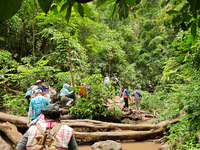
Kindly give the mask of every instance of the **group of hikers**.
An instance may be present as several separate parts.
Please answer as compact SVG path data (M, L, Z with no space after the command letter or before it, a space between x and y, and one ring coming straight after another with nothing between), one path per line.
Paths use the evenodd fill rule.
M56 91L50 87L50 85L43 80L45 80L44 76L34 83L31 87L31 94L26 93L26 97L29 103L28 120L27 125L29 128L20 141L17 146L15 150L24 150L41 149L49 147L49 149L54 150L77 150L78 148L75 138L73 134L73 129L66 125L60 124L60 114L63 112L59 108L59 104L52 104L53 100L50 99L55 95L56 95ZM64 107L69 106L73 103L76 98L76 94L77 92L73 90L73 87L68 84L63 84L63 88L59 91L60 99L60 107ZM125 104L122 108L122 112L129 107L128 99L132 100L130 96L129 97L128 86L124 86L121 92L120 97L124 99ZM131 96L134 96L136 107L137 113L140 113L140 103L142 96L136 87ZM87 97L87 89L84 83L79 86L78 97ZM120 87L117 77L110 78L115 81L114 85L116 92L118 87ZM108 76L104 77L104 82L110 82Z
M125 104L122 108L121 110L123 111L129 108L129 105L128 100L133 101L130 96L128 91L128 87L129 86L125 85L122 90L120 94L120 98L121 98L120 100L125 102ZM141 109L141 105L142 95L140 91L139 92L138 87L135 87L135 89L132 93L131 96L133 96L135 101L136 109L136 113L140 114ZM120 87L121 87L118 80L116 76L112 77L111 80L115 81L114 82L113 86L115 87L115 91L117 91L117 88ZM105 84L106 83L109 83L110 81L110 80L109 76L107 74L104 79Z
M16 150L34 150L32 149L39 150L45 149L54 150L78 150L78 147L75 138L73 134L73 129L66 125L60 123L60 114L63 112L59 109L59 105L57 103L51 104L52 100L51 99L51 93L49 84L44 82L45 78L43 77L34 83L34 85L30 87L31 91L30 94L25 93L29 103L28 120L27 125L29 128L23 136L17 145ZM75 91L70 91L70 85L64 84L59 94L61 98L61 107L68 106L74 101L75 97ZM79 96L87 96L83 83L79 88Z

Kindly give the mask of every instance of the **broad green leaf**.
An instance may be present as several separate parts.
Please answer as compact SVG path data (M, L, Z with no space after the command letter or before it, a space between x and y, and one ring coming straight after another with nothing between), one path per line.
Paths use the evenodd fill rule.
M189 22L192 18L192 17L188 12L184 12L183 14L182 12L182 17L185 22Z
M78 3L78 11L81 17L84 17L84 11L83 7L81 3Z
M20 9L22 2L22 0L0 0L0 22L1 22L5 21L9 19L16 14L19 9Z
M182 20L180 19L182 19L180 15L176 16L172 19L172 24L174 25L178 22Z
M193 22L193 24L191 28L191 33L194 38L196 37L197 26L195 22Z
M116 0L102 0L97 4L96 9L97 9L106 5L108 5L114 2L116 2Z
M68 5L69 6L68 2L65 2L62 6L60 10L60 12L63 12L66 8L67 10Z
M126 0L126 4L134 6L135 4L136 6L136 0Z
M72 8L68 7L67 12L65 18L67 21L68 23L71 16L71 9Z
M123 18L126 19L127 18L129 14L129 10L127 4L125 2L123 12Z
M170 10L166 12L167 14L172 15L170 14L175 14L180 13L178 11L174 10Z
M92 13L91 13L89 5L86 3L84 5L83 3L84 13L85 14L89 16L92 16Z
M52 0L38 0L39 4L43 11L47 14L51 6L52 2Z
M73 11L78 14L79 13L78 10L78 2L75 2L73 6Z
M55 3L53 5L52 3L51 12L52 10L55 15L59 12L58 11L57 6Z
M113 19L116 13L116 9L117 3L115 3L112 7L110 15L110 18Z
M187 11L187 10L189 7L189 3L186 3L181 9L180 11L183 12L183 11Z

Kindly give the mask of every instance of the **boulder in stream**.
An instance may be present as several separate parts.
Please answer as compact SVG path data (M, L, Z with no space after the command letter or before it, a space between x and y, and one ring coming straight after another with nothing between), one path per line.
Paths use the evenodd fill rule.
M105 140L107 141L103 141L97 142L92 145L92 149L95 150L122 150L122 144L111 140Z

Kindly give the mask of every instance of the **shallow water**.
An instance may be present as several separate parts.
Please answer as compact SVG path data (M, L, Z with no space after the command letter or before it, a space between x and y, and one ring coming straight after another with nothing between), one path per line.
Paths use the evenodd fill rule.
M124 142L122 142L122 150L158 150L158 149L160 146L160 144L155 144L152 142L144 141L140 142L130 141L126 142L128 141ZM79 148L77 149L82 150L92 150L91 147L93 145L81 145L77 147Z

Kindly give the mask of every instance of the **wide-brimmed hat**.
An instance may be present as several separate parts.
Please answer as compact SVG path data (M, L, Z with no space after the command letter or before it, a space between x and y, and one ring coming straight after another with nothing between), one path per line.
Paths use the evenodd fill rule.
M46 106L45 110L41 110L41 113L45 115L46 114L61 114L62 112L63 111L59 111L59 107L58 104L54 103L56 104L50 104L47 106Z

